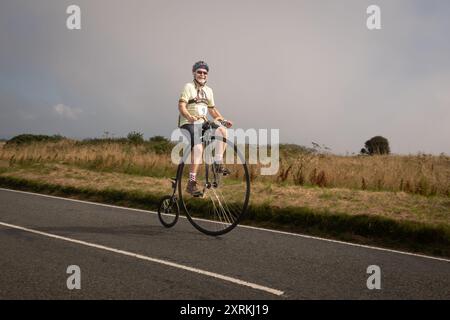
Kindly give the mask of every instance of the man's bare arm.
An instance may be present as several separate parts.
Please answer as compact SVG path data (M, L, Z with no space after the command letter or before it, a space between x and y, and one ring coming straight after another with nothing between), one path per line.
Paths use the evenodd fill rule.
M178 107L179 109L180 114L185 117L188 121L192 123L197 120L197 117L192 116L188 111L186 107L187 105L187 103L183 101L179 101Z
M216 120L224 119L222 115L220 113L216 107L209 107L208 109L211 116Z
M216 107L209 107L208 109L210 114L214 119L215 120L224 120L224 118L220 113ZM232 126L232 122L228 120L227 119L227 123L226 127L228 127L228 128Z

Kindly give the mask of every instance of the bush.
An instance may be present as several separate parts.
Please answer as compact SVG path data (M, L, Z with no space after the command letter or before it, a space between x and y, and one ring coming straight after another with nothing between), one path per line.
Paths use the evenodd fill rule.
M171 141L166 138L162 136L155 136L151 138L150 138L147 145L148 145L148 150L152 152L154 152L158 154L166 154L170 153L174 145Z
M166 138L162 136L154 136L149 139L150 142L160 143L164 142L168 142L170 141Z
M134 144L140 144L144 143L144 141L143 134L139 132L133 131L129 133L128 133L127 137L128 141Z

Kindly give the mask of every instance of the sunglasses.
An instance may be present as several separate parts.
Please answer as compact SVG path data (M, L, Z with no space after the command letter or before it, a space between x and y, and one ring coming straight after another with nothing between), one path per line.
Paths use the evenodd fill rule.
M206 75L209 73L205 71L196 71L197 74L202 75Z

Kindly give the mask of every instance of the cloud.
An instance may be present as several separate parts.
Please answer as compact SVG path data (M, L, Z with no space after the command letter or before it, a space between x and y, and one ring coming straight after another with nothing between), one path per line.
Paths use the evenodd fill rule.
M77 120L79 115L83 112L81 109L77 108L73 108L69 106L67 106L63 104L58 104L53 107L53 112L57 114L59 116L64 119Z

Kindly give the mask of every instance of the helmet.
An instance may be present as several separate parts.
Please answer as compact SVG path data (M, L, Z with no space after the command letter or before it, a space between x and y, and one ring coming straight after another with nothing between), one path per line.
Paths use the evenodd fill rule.
M207 63L203 61L199 61L197 62L193 65L192 72L195 72L196 70L201 68L202 69L206 69L209 73L209 67Z

